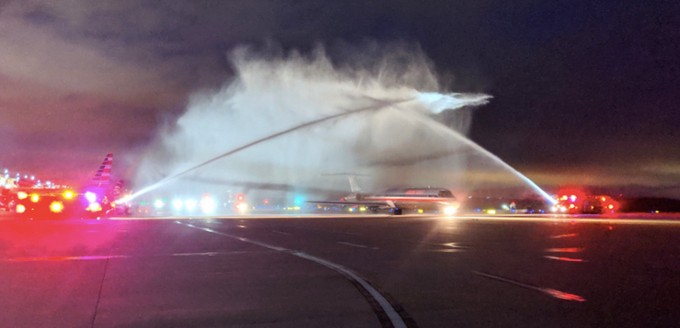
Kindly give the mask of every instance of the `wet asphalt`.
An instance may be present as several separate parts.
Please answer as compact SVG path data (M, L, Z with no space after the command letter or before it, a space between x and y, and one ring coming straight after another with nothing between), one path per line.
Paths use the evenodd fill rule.
M106 220L21 221L3 215L0 224L0 324L9 327L466 327L675 327L680 320L680 221L646 215L624 218L551 218L500 217L358 216L343 217L214 218L210 219L169 218Z

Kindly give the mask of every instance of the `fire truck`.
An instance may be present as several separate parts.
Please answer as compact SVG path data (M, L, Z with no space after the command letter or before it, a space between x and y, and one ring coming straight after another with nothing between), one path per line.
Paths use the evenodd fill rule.
M15 196L14 207L14 211L20 218L27 219L52 219L75 218L97 218L103 216L108 209L108 204L97 199L97 196L93 192L78 193L69 189L44 189L18 190Z
M73 189L29 186L18 186L5 192L9 201L8 209L16 213L19 217L31 219L90 218L98 218L108 215L121 214L117 212L129 213L129 205L121 202L124 183L121 179L114 185L110 183L110 175L113 159L113 154L109 152L104 159L89 184L77 191Z
M607 195L593 195L577 190L562 190L557 197L557 202L552 209L555 213L580 214L610 214L619 211L620 205L618 201Z

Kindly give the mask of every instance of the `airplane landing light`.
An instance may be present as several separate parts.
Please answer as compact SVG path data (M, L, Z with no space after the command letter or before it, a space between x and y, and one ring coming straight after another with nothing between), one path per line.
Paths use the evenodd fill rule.
M444 206L443 213L446 215L452 215L456 214L457 210L458 209L454 206L446 206L445 208Z

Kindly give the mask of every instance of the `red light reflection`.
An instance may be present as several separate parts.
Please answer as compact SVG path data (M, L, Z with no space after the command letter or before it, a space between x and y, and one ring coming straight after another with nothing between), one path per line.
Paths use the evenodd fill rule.
M583 248L576 247L573 247L569 248L551 248L545 249L545 252L552 253L578 253L583 251L585 249Z
M549 288L542 288L542 291L547 294L551 296L556 298L571 301L584 302L587 300L586 299L578 295L565 292Z
M37 262L44 261L55 262L66 261L89 260L102 260L118 258L126 258L129 256L119 255L104 256L102 255L95 255L91 256L54 256L38 257L34 257L12 258L6 261L13 262Z
M569 262L585 262L585 260L578 258L563 257L549 256L544 256L545 258L555 260Z

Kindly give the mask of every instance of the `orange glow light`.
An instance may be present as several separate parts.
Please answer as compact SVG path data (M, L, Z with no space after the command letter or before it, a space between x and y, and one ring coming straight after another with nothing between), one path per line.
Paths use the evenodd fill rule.
M60 213L63 211L64 207L63 203L62 203L58 201L53 201L50 205L50 210L54 213Z
M69 200L73 199L75 197L75 193L71 190L66 190L65 192L64 190L63 197L64 199Z

